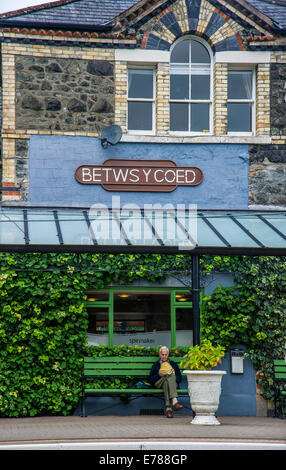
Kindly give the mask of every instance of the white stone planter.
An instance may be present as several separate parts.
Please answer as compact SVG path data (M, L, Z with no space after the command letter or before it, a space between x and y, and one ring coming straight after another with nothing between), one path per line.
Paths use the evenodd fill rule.
M221 383L222 377L227 371L209 370L186 370L182 372L187 375L189 396L190 396L191 407L195 413L195 417L190 424L209 425L220 425L220 423L215 416L219 403L221 391Z

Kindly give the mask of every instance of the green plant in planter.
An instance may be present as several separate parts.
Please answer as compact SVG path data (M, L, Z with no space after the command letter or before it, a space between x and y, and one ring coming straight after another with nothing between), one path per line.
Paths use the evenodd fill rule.
M185 369L196 370L208 370L214 367L219 363L220 363L225 354L225 348L219 345L215 346L209 341L205 340L200 345L193 346L189 348L187 353L183 356L182 360L179 365Z

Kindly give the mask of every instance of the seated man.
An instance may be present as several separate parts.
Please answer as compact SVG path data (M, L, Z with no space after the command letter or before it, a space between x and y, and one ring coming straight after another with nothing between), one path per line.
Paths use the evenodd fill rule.
M178 366L176 363L168 359L169 352L168 347L162 346L159 351L160 359L154 363L150 372L149 379L149 383L154 387L163 389L165 398L166 414L167 418L172 418L173 416L171 405L171 399L172 401L173 409L176 411L181 409L184 407L177 400L178 395L177 392L177 388L182 379L182 376Z

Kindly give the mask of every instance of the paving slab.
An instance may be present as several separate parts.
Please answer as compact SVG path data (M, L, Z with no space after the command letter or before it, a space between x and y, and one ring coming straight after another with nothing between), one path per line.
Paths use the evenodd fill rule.
M175 415L173 419L168 419L164 416L124 416L112 415L79 417L81 416L52 416L28 418L0 418L0 444L9 443L80 441L127 441L159 441L163 439L171 441L208 441L217 442L222 441L227 442L259 442L286 443L286 420L269 417L258 417L218 416L220 426L204 426L191 424L191 415Z

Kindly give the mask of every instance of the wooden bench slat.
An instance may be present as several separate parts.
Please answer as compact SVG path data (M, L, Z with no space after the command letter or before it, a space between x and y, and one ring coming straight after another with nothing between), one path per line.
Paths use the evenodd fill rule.
M127 369L129 370L124 369L108 370L104 370L100 369L102 370L90 370L84 374L86 375L84 376L108 376L112 377L119 376L141 376L148 377L150 372L145 370L147 369L136 370L138 369Z
M135 393L143 394L147 393L152 394L156 393L157 394L162 394L162 390L160 389L108 389L99 389L87 388L85 393L103 394L101 393L112 394L110 393L118 394L122 394L126 393L131 394L137 394ZM188 394L188 390L186 389L179 389L177 390L178 394Z
M89 371L86 375L91 376L111 376L109 377L116 376L145 376L147 375L145 369L144 371L138 370L127 370L129 371L119 369L117 370L93 370Z
M128 370L129 369L145 369L146 371L150 371L152 367L152 364L136 363L107 363L109 364L103 363L98 363L94 364L85 364L84 369L85 370L102 370L100 369L107 370L116 370L117 367Z
M85 362L98 363L114 363L120 362L124 363L124 362L128 363L135 362L144 362L148 363L155 362L156 358L158 361L158 357L140 357L133 356L135 357L123 357L111 356L109 357L85 357L84 360Z
M286 360L274 360L273 363L274 361L274 366L279 365L281 365L286 366Z
M278 379L286 379L286 371L284 372L279 372L275 373L275 378Z
M107 374L110 370L110 373L115 372L118 370L124 371L127 375L137 370L143 371L144 375L149 375L151 369L145 367L141 365L140 367L126 367L123 365L118 365L118 367L108 368L85 368L84 371L85 375L88 375L94 371L99 372L104 372L104 370Z
M284 366L275 366L274 368L274 372L286 372L286 365Z
M84 359L84 363L114 363L112 362L119 363L125 363L123 362L129 363L133 362L138 363L153 363L157 360L159 360L158 356L149 356L143 357L144 356L123 357L112 356L108 357L85 357ZM184 357L170 357L169 359L177 363L181 361Z

